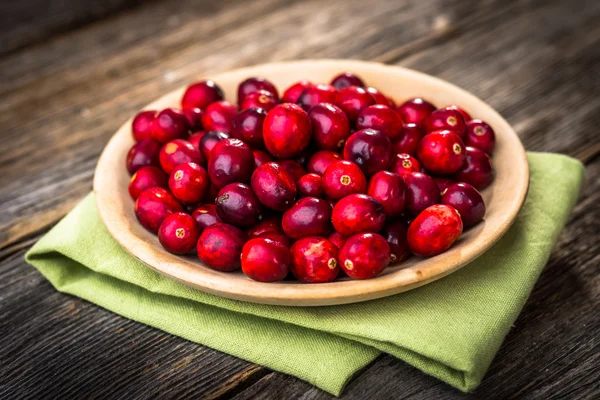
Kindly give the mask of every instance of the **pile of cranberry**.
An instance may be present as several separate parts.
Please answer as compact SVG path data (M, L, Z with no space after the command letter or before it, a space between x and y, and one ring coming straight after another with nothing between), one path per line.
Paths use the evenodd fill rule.
M422 98L413 98L399 105L375 88L367 87L359 77L349 72L335 77L329 85L300 81L287 88L281 97L273 84L264 78L250 78L239 84L237 106L224 100L223 92L214 81L202 81L187 87L181 102L182 108L140 112L133 120L132 129L136 143L128 153L126 163L131 179L128 192L135 201L135 215L145 228L157 234L162 247L176 255L195 251L205 265L220 271L242 270L251 279L266 282L283 280L291 273L302 283L332 282L342 271L351 278L362 279L378 276L390 263L401 262L412 254L424 257L434 256L450 248L464 230L484 219L485 207L480 191L491 183L493 174L490 158L495 142L494 130L483 121L471 119L468 113L454 105L439 109Z

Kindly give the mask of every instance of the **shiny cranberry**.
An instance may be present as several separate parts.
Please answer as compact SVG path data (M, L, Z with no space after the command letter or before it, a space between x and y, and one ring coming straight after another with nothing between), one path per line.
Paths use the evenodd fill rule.
M425 134L424 129L419 125L411 123L403 125L402 131L400 135L400 139L394 143L393 148L393 153L397 154L400 153L405 153L413 155L416 155L418 145L420 141Z
M259 236L264 233L269 232L283 232L281 225L281 216L270 216L261 221L247 230L247 234L249 238L254 238Z
M183 211L183 207L168 190L160 187L152 187L142 192L136 200L134 208L135 214L139 222L149 231L156 233L164 220L170 214Z
M330 242L334 244L338 249L340 249L346 241L346 237L338 232L334 230L327 238Z
M454 132L463 139L466 138L467 130L466 123L460 112L452 109L442 109L434 111L425 121L424 124L425 129L428 133L441 130L450 130Z
M160 226L158 233L159 243L168 251L175 254L185 254L190 252L195 249L200 233L195 220L188 214L182 212L178 212L168 215Z
M367 194L377 200L382 206L387 217L399 216L405 210L406 194L407 188L405 183L399 174L386 171L380 171L371 177L367 190Z
M446 189L441 198L441 203L455 208L459 213L465 228L470 227L480 222L484 217L486 209L485 204L481 195L474 187L466 183L456 183Z
M282 103L297 103L300 96L305 89L309 87L313 86L313 84L305 79L294 84L287 88L283 94L282 99Z
M392 160L392 153L391 142L383 132L371 129L362 129L352 134L346 142L343 153L344 159L353 162L359 166L368 177L379 171L387 169L390 165Z
M207 106L202 117L202 123L205 130L210 131L217 131L224 132L229 134L231 132L234 118L237 114L237 108L232 104L223 100L211 104Z
M400 115L402 119L405 124L412 123L417 125L421 125L428 118L430 114L436 110L435 106L427 101L421 98L414 98L409 100L398 106L397 111Z
M463 109L459 107L456 105L450 105L443 108L446 109L450 109L458 111L463 117L463 118L465 122L469 122L472 119L469 113L468 113Z
M129 173L132 174L141 168L147 166L160 166L159 157L159 153L161 149L161 144L153 139L143 139L132 147L129 151L126 158L126 166Z
M265 151L261 150L253 150L254 162L255 168L257 168L266 163L274 161L273 157Z
M437 204L425 209L416 217L409 227L407 235L408 244L412 252L416 255L425 257L429 257L437 255L449 249L462 233L463 229L463 224L457 210L447 205Z
M449 175L459 170L464 162L466 156L466 152L464 144L460 137L452 131L446 130L430 132L422 138L418 146L417 155L420 162L425 169L435 174Z
M227 133L215 131L211 131L206 133L200 140L199 145L199 149L207 162L210 158L211 152L217 143L230 137Z
M211 181L216 187L220 188L230 183L237 182L247 183L250 179L254 166L254 156L250 147L239 139L230 138L221 141L216 144L211 153L211 157L208 161L208 173Z
M288 210L283 214L282 225L285 234L292 239L298 239L311 236L326 236L331 230L331 214L332 210L328 202L322 199L310 197L306 197L300 199Z
M204 158L199 150L195 148L189 141L181 139L176 139L165 144L161 149L159 155L160 164L163 170L169 174L180 164L192 162L200 165L204 164Z
M193 84L187 88L182 98L182 109L195 108L205 109L210 104L224 99L223 91L221 89L216 83L210 80L206 80Z
M341 160L334 163L329 167L327 169L323 175L323 187L327 196L333 199L340 199L351 194L360 193L364 193L367 188L367 181L365 176L361 169L355 164L349 161Z
M322 178L316 174L312 173L310 174L306 174L296 181L297 192L299 197L320 197L323 195Z
M206 227L199 237L197 244L197 253L199 258L203 263L212 268L221 271L233 271L239 269L241 265L241 255L243 247L247 239L243 231L234 226L224 223L216 223Z
M350 124L347 116L342 110L333 104L325 103L321 103L311 108L308 114L312 124L314 142L319 149L330 150L338 150L342 149L345 141L350 135Z
M196 107L192 108L184 109L183 112L187 119L189 127L192 132L201 130L203 129L202 122L202 117L204 113L202 109Z
M262 238L269 239L280 243L286 247L288 248L291 246L292 242L290 238L288 237L282 232L268 231L270 232L265 232L257 236L257 237Z
M280 242L265 238L255 238L250 240L244 245L241 256L241 264L243 273L253 280L261 282L274 282L283 280L288 274L292 266L292 257L289 249Z
M394 173L398 174L403 178L407 175L413 172L421 172L421 166L417 159L410 155L405 153L401 153L395 155L391 166L389 170Z
M349 237L339 252L338 257L341 267L348 276L355 279L366 279L374 277L380 274L388 265L390 261L390 248L386 240L381 235L374 233L361 233Z
M152 187L161 187L166 188L167 186L168 176L160 168L153 166L146 166L137 170L131 178L128 188L129 193L133 200L137 199L142 192Z
M377 89L372 87L367 87L366 90L374 99L376 104L384 105L395 109L395 105L391 99L386 96Z
M300 154L309 144L311 137L311 124L307 113L295 104L286 103L278 105L268 112L263 125L263 136L267 150L276 157L281 158L291 158Z
M434 180L440 192L440 194L443 194L446 189L456 183L456 181L452 179L444 177L432 177Z
M346 113L350 121L354 122L362 110L367 107L376 103L374 99L363 87L349 86L339 91L336 97L335 104Z
M333 86L321 84L317 84L308 87L302 92L297 101L297 104L301 106L307 112L314 106L321 103L335 103L337 94L337 90Z
M482 190L492 182L494 174L490 158L486 153L476 148L467 146L465 163L453 177L456 180L460 182L465 182L473 186L478 190Z
M414 172L404 176L403 178L407 186L407 196L406 207L408 212L414 215L418 214L426 208L440 202L440 192L434 180L429 176L420 172Z
M466 145L483 151L489 155L491 155L495 146L495 132L488 124L481 120L476 119L467 122L467 130Z
M216 200L217 214L224 222L241 227L248 227L253 225L262 220L262 206L255 194L249 186L241 183L232 183L220 189Z
M278 104L278 100L275 95L271 93L264 90L260 90L246 95L240 107L241 110L246 110L252 108L259 108L263 109L267 111L271 110L274 106Z
M385 222L385 214L382 206L377 200L370 196L363 194L352 194L341 199L334 207L332 213L332 222L335 230L343 235L347 236L362 232L377 232L382 229Z
M259 201L264 205L278 211L284 211L288 209L293 205L296 198L297 191L295 182L293 178L285 169L275 162L269 162L256 169L252 175L251 180L251 186Z
M278 92L275 86L269 81L263 78L259 77L251 77L242 82L238 87L238 104L241 105L249 94L262 90L271 93L277 100L279 97Z
M173 108L168 108L159 112L153 120L151 130L151 137L161 143L166 143L175 139L188 137L188 133L190 128L187 118L180 110Z
M352 86L361 87L365 86L364 82L356 75L349 72L345 72L340 74L333 78L330 84L334 87L339 90Z
M143 111L138 113L134 118L132 122L132 133L135 141L138 142L142 140L151 138L151 134L152 122L157 112L153 110L149 111Z
M192 216L196 222L199 229L200 233L205 229L210 226L223 221L218 217L215 204L206 204L200 206L193 211Z
M180 201L184 203L197 203L203 199L209 186L209 180L206 170L200 166L194 163L184 163L178 165L171 173L169 179L169 187L173 195Z
M322 150L314 153L310 158L307 164L307 168L309 173L314 173L322 176L327 168L332 164L337 161L342 159L341 154L331 151L326 150Z
M194 148L199 150L200 152L200 142L206 133L205 131L198 131L193 133L189 136L188 140L194 147Z
M393 142L399 139L403 132L403 123L398 113L389 107L384 105L376 105L365 107L360 113L356 121L356 125L357 129L374 129L382 132Z
M291 175L294 181L296 181L301 177L307 173L304 167L299 162L292 160L285 160L277 162L281 167Z
M263 126L264 120L267 114L267 110L260 108L248 108L236 115L233 120L233 127L231 133L231 137L242 140L243 141L253 148L260 149L264 149L263 130Z
M297 279L304 283L321 283L334 281L340 270L337 258L339 250L335 245L324 237L312 237L302 238L294 243L291 248L292 260L293 258L292 272Z
M398 263L409 257L411 253L410 249L408 245L407 236L408 224L400 220L395 220L397 221L390 222L385 225L381 233L388 243L390 247L390 259L391 263Z

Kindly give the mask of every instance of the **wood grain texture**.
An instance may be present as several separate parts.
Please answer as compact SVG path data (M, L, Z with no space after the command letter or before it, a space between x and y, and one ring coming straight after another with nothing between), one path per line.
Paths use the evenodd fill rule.
M514 126L528 150L564 152L588 162L588 181L583 195L530 299L476 393L467 396L387 355L379 358L352 381L342 397L351 398L597 398L599 381L600 267L597 233L600 229L599 89L600 63L600 2L592 0L508 1L379 1L371 8L362 1L307 1L259 0L250 4L228 0L217 2L183 0L178 2L154 1L40 42L24 42L0 60L0 247L0 398L133 398L220 398L281 398L331 398L327 394L299 380L248 363L127 320L75 298L58 293L21 259L24 251L91 189L92 170L107 139L134 111L152 99L205 74L270 61L324 57L365 59L403 65L429 73L458 84L491 104ZM35 0L22 0L21 4L35 4Z

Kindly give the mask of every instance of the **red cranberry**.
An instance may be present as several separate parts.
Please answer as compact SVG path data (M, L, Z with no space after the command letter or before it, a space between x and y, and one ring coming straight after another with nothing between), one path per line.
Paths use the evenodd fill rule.
M447 106L443 109L450 109L458 111L463 117L463 118L465 122L469 122L472 119L469 113L468 113L463 109L455 105L451 105Z
M433 112L424 122L425 129L428 133L441 130L451 130L461 137L461 139L465 138L467 132L466 123L460 112L452 109L441 109Z
M209 161L212 150L217 143L230 137L227 133L215 131L211 132L207 132L200 140L199 148L206 161Z
M370 196L363 194L354 194L345 197L337 202L332 212L332 222L336 231L347 236L362 232L377 232L382 229L385 222L385 214L382 206L377 200Z
M282 103L297 103L300 96L305 89L309 87L313 86L313 84L305 79L294 84L287 88L283 94L282 99Z
M143 111L138 113L134 118L132 122L132 133L135 141L138 142L142 140L151 138L151 134L152 122L156 114L156 111L153 110L149 111Z
M419 125L411 123L403 126L400 138L394 145L393 153L405 153L413 155L416 155L418 145L420 141L425 134L424 129Z
M334 281L340 270L337 258L339 250L335 245L328 240L322 237L308 237L299 240L292 245L291 252L293 261L292 268L292 272L297 279L304 283L321 283Z
M403 132L403 124L399 114L388 106L376 104L363 109L356 120L356 125L357 129L367 129L369 128L383 132L391 141L399 140Z
M250 240L244 245L241 256L242 271L250 278L256 281L263 282L273 282L283 280L288 274L292 266L292 257L289 249L280 242L265 238L255 238Z
M412 123L418 125L422 124L432 112L436 110L435 106L427 101L421 98L414 98L409 100L398 106L397 111L400 115L405 124Z
M193 211L192 216L196 222L198 226L200 232L204 231L208 227L219 222L222 222L218 216L216 210L216 206L213 204L206 204L200 206Z
M470 227L480 222L484 217L486 209L485 204L481 195L474 187L466 183L456 183L446 189L442 196L441 203L455 208L459 213L465 228Z
M133 200L137 199L142 192L152 187L161 187L166 188L168 177L160 168L153 166L146 166L137 170L131 178L128 188L129 193Z
M407 198L406 205L407 211L414 215L418 214L426 208L440 202L440 192L434 180L429 176L423 173L418 172L414 172L404 176L403 178L407 186Z
M338 232L334 230L327 238L330 242L334 244L338 249L340 249L346 241L346 237Z
M217 223L205 228L198 240L197 245L197 251L199 259L208 266L219 271L233 271L240 268L242 249L246 240L246 236L243 231L231 225L224 223Z
M168 215L160 226L158 233L159 243L168 251L175 254L185 254L195 249L200 233L195 220L188 214L182 212L179 212Z
M312 173L310 174L306 174L296 181L296 185L299 197L321 197L323 194L322 177L316 174Z
M453 177L456 180L460 182L465 182L475 187L476 189L481 190L488 186L493 181L493 171L491 161L488 155L484 152L476 148L467 146L466 149L466 158L464 164Z
M192 162L200 165L204 163L204 158L199 150L195 148L190 142L182 139L176 139L165 144L161 149L159 155L160 164L163 170L169 174L174 170L176 166L180 164Z
M141 225L150 231L156 233L164 220L170 214L183 211L183 207L168 190L160 187L152 187L142 192L136 200L134 210L137 218Z
M266 163L274 161L273 157L265 151L259 150L253 150L254 162L255 168L257 168Z
M283 233L281 232L269 231L261 234L256 237L268 239L278 242L282 244L286 247L288 248L290 247L292 243L290 238L289 238Z
M132 174L141 168L147 166L156 166L160 165L159 158L159 153L161 149L161 144L153 139L144 139L132 146L127 155L126 162L126 166L129 173Z
M368 185L367 194L373 197L382 205L384 212L388 217L399 216L404 211L406 199L406 192L407 188L405 182L398 174L386 171L380 171L372 177Z
M338 257L341 267L348 276L355 279L366 279L374 277L380 274L388 265L390 261L390 248L387 242L381 235L374 233L361 233L349 237L344 245L339 252Z
M311 137L311 124L307 113L295 104L286 103L278 105L269 111L264 121L263 130L263 134L265 145L268 151L276 157L281 158L291 158L300 154L309 144Z
M366 90L374 99L376 104L384 105L395 109L395 105L391 99L387 97L377 89L372 87L367 87Z
M345 72L340 74L333 78L330 84L334 87L339 90L352 86L361 87L365 86L364 82L356 75L349 72Z
M456 183L457 182L452 179L451 179L443 177L432 177L434 180L441 194L449 187Z
M303 166L299 162L292 160L284 160L277 163L286 171L290 174L293 180L296 181L301 177L307 173Z
M283 214L282 225L285 234L292 239L298 239L311 236L326 236L331 230L331 214L332 210L328 202L322 199L310 197L306 197L300 199L288 210Z
M275 162L269 162L256 169L252 175L251 180L251 186L259 201L264 205L278 211L284 211L288 209L293 205L296 198L297 191L294 179L285 169Z
M350 121L355 121L362 110L367 107L376 103L374 99L363 87L349 86L339 91L337 95L335 104L346 113Z
M409 257L411 253L410 249L408 245L407 236L408 225L404 222L400 220L395 220L397 221L390 222L385 225L381 233L388 243L390 247L390 261L393 263L398 263Z
M334 163L329 166L323 175L323 187L327 196L333 199L340 199L348 195L356 193L364 193L367 188L367 181L365 176L361 169L355 164L349 161L341 160Z
M260 90L246 95L240 107L241 110L244 110L252 108L261 108L267 111L271 110L274 106L278 104L278 99L271 93L264 90Z
M352 134L346 142L343 153L344 159L351 161L358 165L368 177L377 172L388 168L392 160L392 153L391 142L383 132L371 129L362 129Z
M209 181L207 173L205 169L194 163L184 163L179 165L171 172L168 184L173 195L182 202L187 203L197 203L203 199L209 186Z
M407 235L408 244L412 252L416 255L425 257L429 257L437 255L449 249L462 233L463 225L459 213L452 207L440 204L436 204L422 211L414 220L409 227Z
M246 144L238 139L229 138L221 141L216 144L211 153L211 157L208 161L208 173L211 181L216 187L220 188L230 183L237 182L249 182L254 166L254 157L251 148Z
M314 173L322 176L327 168L332 164L337 161L342 159L341 155L335 152L326 150L322 150L313 154L309 160L307 164L307 168L309 173Z
M188 137L188 133L190 128L187 118L180 110L173 108L168 108L159 112L153 120L152 122L151 133L152 138L161 143L166 143L175 139Z
M466 156L466 152L464 144L460 137L452 131L446 130L430 132L422 138L419 144L417 152L418 158L424 168L429 171L436 174L448 175L453 173L460 169L464 162Z
M240 183L231 183L220 190L216 201L217 215L225 222L241 227L248 227L253 225L262 219L262 206L251 188L247 185Z
M200 151L200 142L206 133L205 131L199 131L192 133L188 139L188 141L192 144L194 148Z
M489 155L491 155L495 146L495 132L489 125L481 120L476 119L467 122L467 130L466 145L472 147L476 148L485 152Z
M213 103L206 107L204 114L202 117L202 123L205 130L210 131L217 131L224 132L229 134L232 130L233 120L237 113L237 108L232 104L224 100Z
M342 148L346 139L350 136L350 124L347 116L341 109L334 105L327 103L321 103L311 108L308 114L312 123L313 135L313 139L316 145L319 149L332 150L338 150Z
M394 173L398 174L403 178L407 175L413 172L421 172L421 166L417 159L408 154L405 153L395 154L392 165L389 170Z
M196 108L192 108L184 109L183 112L187 119L189 127L191 131L198 131L203 129L202 122L202 117L204 113L202 109L194 107Z
M266 218L248 229L247 234L249 238L254 238L259 236L264 233L271 232L283 232L281 225L281 217L277 216L272 216L267 218Z
M296 103L301 106L307 112L314 106L321 103L335 103L337 94L337 90L333 86L321 84L318 84L307 87L300 95Z
M187 88L182 98L182 109L195 108L205 109L210 104L224 99L223 91L221 89L216 83L210 80L195 83Z
M277 100L279 97L278 92L275 86L269 81L263 78L259 77L251 77L242 82L238 87L238 104L241 105L249 94L262 90L271 93Z
M243 141L253 148L261 149L264 148L263 131L263 126L264 120L267 114L267 110L260 108L248 108L236 115L233 120L233 127L231 133L231 137L239 139Z

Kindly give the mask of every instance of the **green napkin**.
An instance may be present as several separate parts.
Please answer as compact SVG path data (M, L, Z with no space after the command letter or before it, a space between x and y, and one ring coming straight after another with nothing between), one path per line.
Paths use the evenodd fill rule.
M247 360L303 379L335 395L339 395L352 375L385 351L463 391L470 391L478 385L525 302L535 282L547 261L553 246L578 196L583 175L583 167L578 161L561 155L529 153L531 181L527 200L518 218L507 234L485 254L471 264L447 277L418 289L382 299L348 305L306 308L261 305L225 299L184 286L155 272L131 256L114 241L99 218L92 194L86 198L31 249L25 257L59 290L83 298L126 317Z

